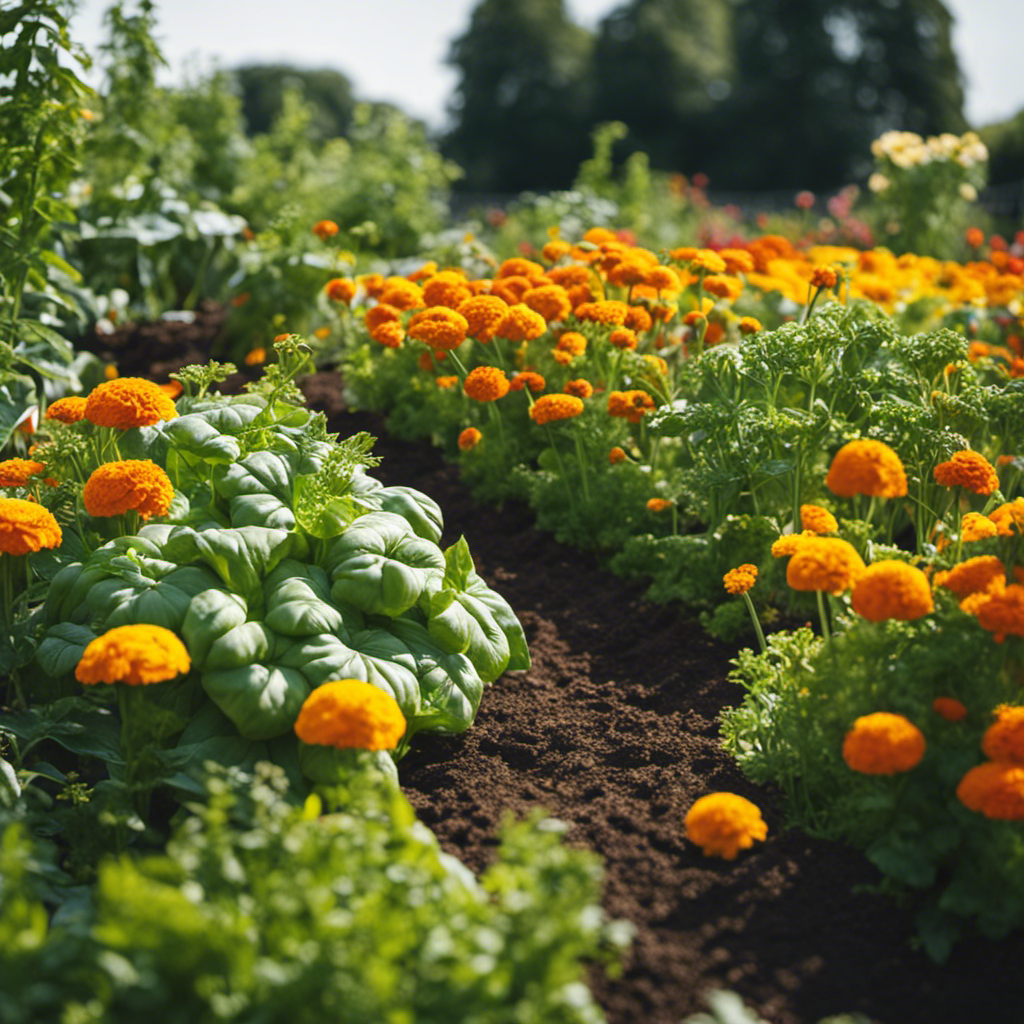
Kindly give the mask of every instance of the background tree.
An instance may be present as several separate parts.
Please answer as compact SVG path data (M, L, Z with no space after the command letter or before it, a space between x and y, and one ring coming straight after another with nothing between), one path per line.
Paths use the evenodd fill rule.
M283 114L285 93L289 88L298 89L310 106L311 114L310 128L323 140L346 135L356 102L351 81L341 72L330 69L303 69L283 64L252 64L242 66L234 70L241 98L241 107L248 135L269 134L274 123Z
M450 111L454 122L443 143L443 152L464 168L466 189L505 192L566 187L589 150L588 132L591 122L586 74L592 36L569 19L563 0L481 0L473 10L467 31L453 42L447 61L460 73Z

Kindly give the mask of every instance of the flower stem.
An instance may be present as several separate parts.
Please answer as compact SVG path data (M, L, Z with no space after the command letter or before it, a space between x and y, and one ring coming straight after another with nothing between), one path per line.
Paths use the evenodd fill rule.
M745 601L759 641L761 653L765 653L767 649L766 640L751 598L745 590L742 595Z
M816 590L816 595L817 603L823 638L827 641L830 640L831 635L827 615L824 604L822 590Z

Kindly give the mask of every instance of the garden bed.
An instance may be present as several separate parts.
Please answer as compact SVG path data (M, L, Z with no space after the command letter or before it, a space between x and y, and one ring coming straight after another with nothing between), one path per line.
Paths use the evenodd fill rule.
M505 597L524 623L534 662L529 672L509 674L486 690L474 728L459 737L420 736L400 769L402 785L422 820L438 835L444 847L477 871L488 862L499 820L540 806L570 824L569 841L600 854L606 869L605 907L611 915L631 921L638 932L621 978L597 984L610 1023L672 1024L702 1007L702 991L732 987L772 1023L797 1024L842 1011L858 1011L886 1024L1018 1021L1024 986L1024 937L995 943L967 937L941 967L914 944L913 906L876 891L880 876L860 855L843 846L784 831L774 795L748 783L717 742L717 713L741 699L741 690L726 679L733 650L708 638L680 608L645 602L643 584L616 579L595 560L536 531L525 507L483 508L473 504L453 468L429 447L390 440L377 417L345 411L337 376L321 372L304 383L310 404L329 413L331 430L346 434L365 429L378 436L379 479L423 490L445 510L445 545L465 534L482 577ZM733 862L709 859L683 839L683 816L696 798L711 790L730 790L758 802L769 825L769 839ZM120 346L120 372L144 375L157 350L151 342Z

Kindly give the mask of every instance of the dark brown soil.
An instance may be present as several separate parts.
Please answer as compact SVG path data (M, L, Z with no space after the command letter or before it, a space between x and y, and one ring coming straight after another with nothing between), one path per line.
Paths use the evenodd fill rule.
M529 672L508 674L486 690L475 726L461 737L421 737L399 768L404 788L423 821L438 835L445 849L479 870L492 854L500 819L540 806L570 824L569 841L600 854L606 873L604 904L609 914L632 921L638 933L621 978L594 984L611 1024L678 1024L683 1016L703 1008L702 992L723 986L737 991L772 1024L809 1024L829 1014L855 1010L885 1024L1022 1024L1024 1014L1024 935L997 943L967 938L944 966L936 966L913 943L912 906L876 892L879 875L861 856L844 847L783 830L774 794L747 783L718 744L716 718L741 695L726 679L732 650L708 639L679 608L644 601L642 585L612 577L593 557L566 547L534 529L528 510L512 503L499 510L473 506L452 468L432 448L389 440L378 417L345 412L337 376L323 372L305 383L309 402L328 411L334 431L368 430L379 437L380 479L420 488L440 503L446 517L446 544L465 534L483 577L509 601L525 625L534 663ZM706 857L683 838L683 816L697 797L720 788L739 793L761 805L770 829L768 840L732 863Z

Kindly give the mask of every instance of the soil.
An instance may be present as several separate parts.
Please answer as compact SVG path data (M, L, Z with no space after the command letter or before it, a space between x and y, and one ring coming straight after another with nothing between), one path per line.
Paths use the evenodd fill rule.
M338 375L322 371L303 383L309 404L328 412L332 432L369 431L378 437L379 479L418 488L437 500L445 514L445 545L465 534L481 575L512 604L526 629L534 664L528 672L508 673L485 691L475 725L461 737L421 736L400 766L401 783L419 815L448 850L479 871L494 853L496 828L508 813L520 816L539 806L569 824L568 842L599 854L605 869L603 905L611 916L632 921L637 935L619 978L592 980L610 1024L673 1024L704 1007L703 994L711 988L732 988L772 1024L810 1024L830 1014L856 1011L881 1024L1020 1024L1024 1019L1024 935L996 942L967 937L944 966L935 965L914 943L913 902L882 894L878 872L851 849L784 830L777 795L746 781L717 741L717 715L742 695L726 678L734 650L708 638L680 607L647 603L642 582L617 579L589 554L566 547L534 529L529 509L511 502L502 508L477 507L459 483L457 470L428 446L388 439L380 417L346 410ZM683 837L684 814L698 797L716 789L736 792L759 804L769 825L769 839L730 862L706 857ZM167 346L147 338L117 346L122 374L150 375Z

